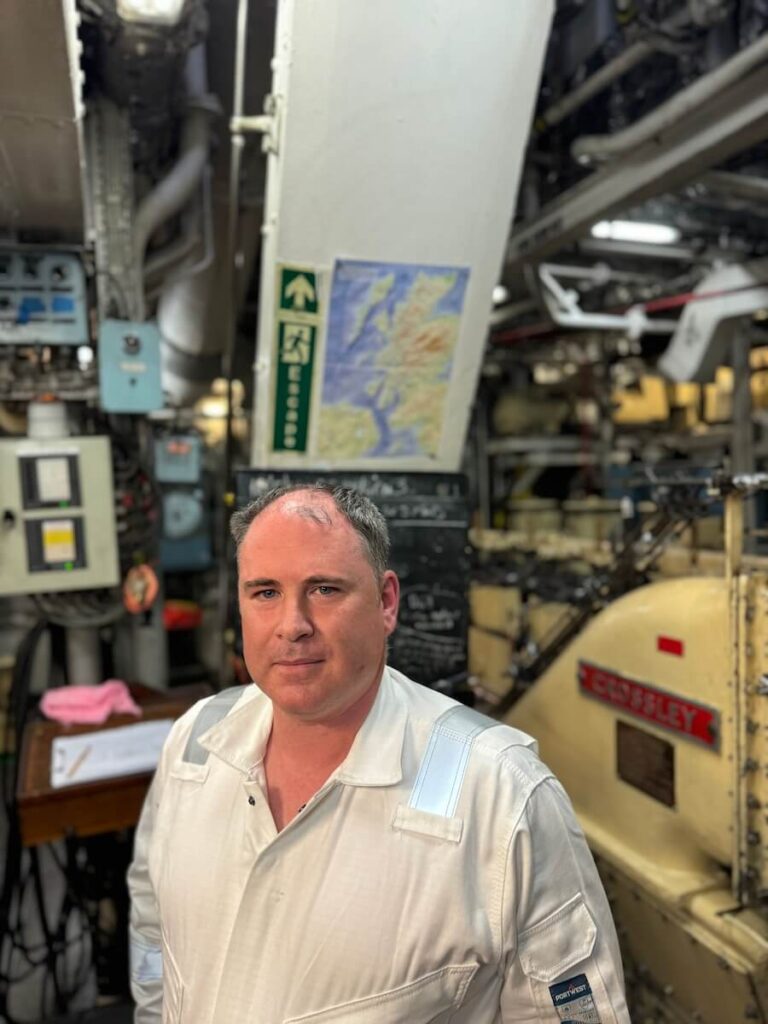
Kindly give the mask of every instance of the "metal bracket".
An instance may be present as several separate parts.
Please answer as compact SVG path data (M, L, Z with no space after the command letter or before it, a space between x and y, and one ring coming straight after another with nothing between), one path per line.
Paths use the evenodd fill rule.
M281 115L281 105L279 97L268 93L264 101L264 113L260 115L251 115L233 116L230 120L230 133L236 136L241 136L252 133L259 133L263 134L261 152L277 154L279 150L279 143Z

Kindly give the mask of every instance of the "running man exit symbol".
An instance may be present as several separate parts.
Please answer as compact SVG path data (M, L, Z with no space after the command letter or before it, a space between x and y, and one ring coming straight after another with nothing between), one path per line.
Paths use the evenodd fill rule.
M297 363L303 365L308 365L311 359L314 329L311 325L297 324L286 324L283 330L282 339L282 347L279 360L283 363Z

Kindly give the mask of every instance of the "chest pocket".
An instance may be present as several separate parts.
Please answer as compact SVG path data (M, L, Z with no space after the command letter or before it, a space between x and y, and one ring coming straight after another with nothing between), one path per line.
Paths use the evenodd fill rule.
M436 1024L443 1019L447 1022L454 1011L462 1005L469 986L478 968L477 964L452 965L430 973L415 981L392 990L289 1019L283 1024L404 1024ZM446 1011L450 1013L443 1018Z
M176 836L179 822L195 822L195 810L199 807L201 790L207 780L210 770L209 764L202 765L180 762L170 769L166 781L165 789L156 824L156 835L161 841L153 843L153 849L160 848L161 862L156 865L159 869L168 851L167 845L169 834Z
M210 770L208 764L202 764L188 763L182 761L175 765L169 770L168 777L170 779L178 780L182 782L203 784L206 781Z

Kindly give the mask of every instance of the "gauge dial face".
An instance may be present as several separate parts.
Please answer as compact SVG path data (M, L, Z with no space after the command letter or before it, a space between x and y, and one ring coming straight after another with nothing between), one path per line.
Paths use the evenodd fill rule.
M201 526L203 518L203 509L201 495L195 492L185 491L171 491L165 494L163 501L163 528L165 536L170 539L179 539L195 533Z

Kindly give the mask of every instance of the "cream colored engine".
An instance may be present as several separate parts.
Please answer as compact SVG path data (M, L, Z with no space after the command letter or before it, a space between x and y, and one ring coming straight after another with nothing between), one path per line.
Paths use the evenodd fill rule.
M767 773L768 674L768 575L726 572L725 576L668 579L636 589L602 611L513 707L506 720L538 738L542 757L559 776L571 796L606 883L623 946L634 1020L731 1024L742 1021L768 1021L768 915L761 909L768 887ZM511 645L503 634L515 635L522 607L511 597L484 639L497 642L496 689L507 688ZM482 612L483 594L474 593L474 613ZM486 593L485 622L494 598Z

